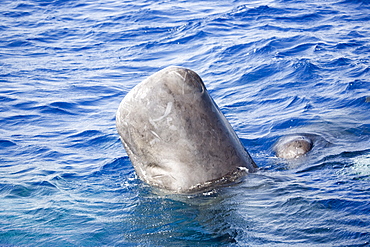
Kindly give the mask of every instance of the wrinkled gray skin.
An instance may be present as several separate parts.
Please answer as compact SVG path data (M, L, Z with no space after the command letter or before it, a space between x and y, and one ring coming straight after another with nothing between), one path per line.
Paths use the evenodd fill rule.
M298 158L304 155L311 150L313 146L313 142L312 139L307 136L303 135L288 135L290 136L285 136L279 139L277 143L275 144L273 149L275 150L276 156L281 158L288 159L293 159Z
M231 126L208 93L200 77L191 70L179 67L168 67L154 74L133 88L124 98L119 106L116 117L116 126L122 142L139 177L147 183L174 193L185 193L198 191L223 181L232 181L248 172L256 172L257 166L243 146Z

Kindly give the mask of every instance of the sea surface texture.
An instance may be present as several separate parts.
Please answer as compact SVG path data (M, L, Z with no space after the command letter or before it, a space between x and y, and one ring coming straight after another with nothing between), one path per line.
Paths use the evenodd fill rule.
M0 246L290 246L369 246L370 242L370 5L369 0L329 0L325 1L277 0L148 1L18 0L2 0L0 8ZM115 129L115 113L121 100L136 85L150 75L170 65L184 66L195 71L201 76L211 95L230 122L244 145L260 168L258 172L247 176L237 183L194 195L169 195L152 188L138 179ZM272 146L280 137L299 133L309 134L314 140L313 150L302 158L286 161L275 156Z

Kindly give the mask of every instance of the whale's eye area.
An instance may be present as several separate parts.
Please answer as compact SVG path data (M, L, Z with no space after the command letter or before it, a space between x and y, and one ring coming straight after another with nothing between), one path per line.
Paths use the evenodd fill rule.
M153 162L151 162L147 164L147 166L152 168L157 167L158 167L158 164Z

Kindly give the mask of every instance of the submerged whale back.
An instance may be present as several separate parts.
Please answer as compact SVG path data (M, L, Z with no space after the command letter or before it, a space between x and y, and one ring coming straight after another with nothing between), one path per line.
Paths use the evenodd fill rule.
M293 159L298 158L303 156L307 153L312 149L313 145L312 136L310 139L308 135L289 135L281 138L278 141L274 146L273 149L275 152L277 157L283 158L286 159Z
M202 188L214 182L224 178L233 179L241 174L241 171L253 172L257 167L241 143L235 132L208 93L200 77L191 70L179 67L169 67L154 74L136 86L124 97L117 111L116 122L117 128L124 146L137 173L141 179L152 185L178 193L186 192Z

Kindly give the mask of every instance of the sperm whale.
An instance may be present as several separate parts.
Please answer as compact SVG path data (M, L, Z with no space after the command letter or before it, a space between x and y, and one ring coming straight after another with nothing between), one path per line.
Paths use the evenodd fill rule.
M144 181L149 184L174 193L187 193L201 190L217 184L232 181L246 174L257 170L257 166L248 152L244 147L232 127L209 94L201 78L192 70L180 67L170 66L152 75L134 87L123 99L118 108L116 116L116 126L121 140L138 176Z

